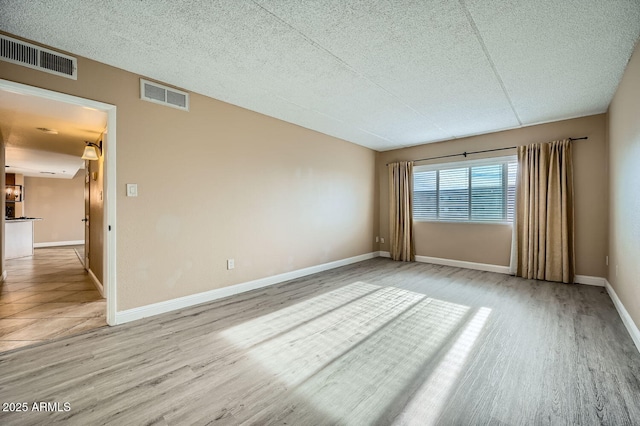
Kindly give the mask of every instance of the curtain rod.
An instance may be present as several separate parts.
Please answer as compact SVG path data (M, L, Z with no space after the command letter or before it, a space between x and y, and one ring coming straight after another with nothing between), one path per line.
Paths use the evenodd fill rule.
M505 150L518 148L518 146L514 146L510 147L500 148L484 150L468 152L464 152L459 154L453 154L433 157L418 159L412 161L416 162L429 160L445 158L461 156L467 157L467 155L474 154L490 152ZM586 137L572 138L568 138L572 141L581 140L585 140L589 138L585 136ZM390 163L385 164L388 166Z

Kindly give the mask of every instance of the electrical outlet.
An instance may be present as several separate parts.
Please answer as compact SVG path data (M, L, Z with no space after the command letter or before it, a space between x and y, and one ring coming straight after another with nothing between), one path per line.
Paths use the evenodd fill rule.
M377 244L379 241L379 236L376 236L375 241Z
M230 270L234 269L235 265L235 263L234 259L228 259L227 262L227 269Z
M382 244L386 243L385 242L384 238L382 238L380 239Z

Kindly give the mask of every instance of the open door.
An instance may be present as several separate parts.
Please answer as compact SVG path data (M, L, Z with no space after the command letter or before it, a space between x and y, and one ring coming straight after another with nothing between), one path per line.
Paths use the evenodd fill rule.
M89 161L85 159L85 175L84 198L84 209L85 215L83 221L85 225L84 230L84 258L83 262L85 270L89 271L89 245L90 247L89 241L90 235L89 228L90 196L90 176Z

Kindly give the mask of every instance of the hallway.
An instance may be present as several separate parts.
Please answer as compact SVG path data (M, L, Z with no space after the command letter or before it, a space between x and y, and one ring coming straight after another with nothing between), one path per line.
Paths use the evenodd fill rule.
M35 250L34 256L6 261L7 278L0 288L0 353L21 347L44 342L57 338L81 333L86 331L105 326L106 300L101 297L88 273L84 269L73 246L41 248Z

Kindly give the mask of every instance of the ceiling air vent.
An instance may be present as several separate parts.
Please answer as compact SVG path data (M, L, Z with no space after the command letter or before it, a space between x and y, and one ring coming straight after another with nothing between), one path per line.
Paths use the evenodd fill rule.
M141 99L152 102L176 108L187 111L189 110L189 94L160 84L142 79L140 79L140 87Z
M66 55L25 42L2 35L0 35L0 59L9 62L42 71L76 80L77 78L77 59L73 57Z

